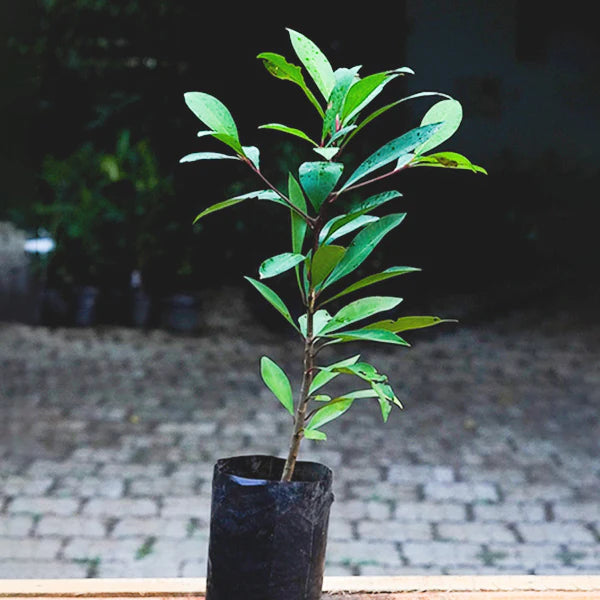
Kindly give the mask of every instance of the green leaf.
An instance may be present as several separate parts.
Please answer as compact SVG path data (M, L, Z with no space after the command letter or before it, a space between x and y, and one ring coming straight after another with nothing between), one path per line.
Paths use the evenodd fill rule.
M325 100L329 100L330 95L335 85L335 76L332 68L328 60L316 44L303 35L293 30L288 28L291 42L296 54L312 78Z
M357 321L364 319L374 314L395 308L403 300L400 298L381 296L370 297L359 299L349 304L338 311L329 322L321 331L322 335L330 333Z
M405 346L410 346L410 344L392 332L382 329L361 329L329 334L325 333L321 334L326 337L338 340L341 342L364 341L368 341L393 344Z
M328 135L333 135L336 130L336 116L339 124L341 124L341 117L342 107L347 94L354 81L360 67L349 68L340 68L335 71L335 85L328 99L328 106L323 120L322 137L324 141Z
M345 254L345 248L334 245L323 245L319 246L311 262L311 280L314 287L320 285L329 275Z
M200 131L197 133L197 137L211 136L215 138L229 146L237 152L238 154L243 155L245 154L242 146L237 138L227 134L210 130L208 131Z
M202 218L207 215L221 210L245 201L241 198L236 198L223 201L215 204L209 207L200 213L196 216L193 222L194 224Z
M423 156L418 156L411 162L411 166L423 166L447 168L470 170L474 172L482 173L488 175L487 171L482 167L475 165L468 159L459 153L451 152L440 152L434 154Z
M407 213L399 213L384 216L377 221L368 225L361 231L357 234L349 246L343 258L328 278L325 284L329 285L347 275L356 269L370 254L387 233L400 224L405 217Z
M348 126L343 127L334 133L327 143L328 147L335 142L337 142L339 138L342 138L357 127L353 124Z
M307 227L306 221L294 211L290 209L291 215L292 235L292 251L296 253L301 253L303 244ZM291 203L306 214L306 202L301 187L291 173L288 175L288 196Z
M222 133L213 133L213 137L224 143L233 149L237 153L241 155L245 155L243 148L240 143L238 139L228 134Z
M220 153L210 152L197 152L186 155L179 160L180 163L192 162L202 160L227 159L239 160L238 156L233 156Z
M239 141L239 137L236 125L231 114L225 105L215 97L205 93L199 92L188 92L184 94L185 102L190 109L205 125L218 134L226 134Z
M277 123L271 123L259 126L259 129L270 129L280 131L300 138L305 140L309 142L314 146L318 146L318 144L302 131L298 129Z
M359 390L343 394L340 398L349 399L349 398L356 399L360 399L377 397L378 395L376 391L372 389L362 389L364 390ZM333 399L337 400L338 398Z
M354 400L353 398L339 398L332 401L325 406L316 411L304 431L316 429L337 418L346 412L351 406Z
M426 113L421 122L421 126L431 125L441 123L434 134L416 148L415 153L420 155L441 144L453 135L459 127L462 120L463 113L461 104L457 100L451 99L447 99L439 102L432 106Z
M276 363L266 356L262 356L260 364L261 370L261 376L265 384L291 415L294 416L294 408L292 391L290 381L284 372Z
M290 209L291 227L291 238L292 252L301 254L307 228L307 223L301 216L294 211ZM299 184L290 172L288 178L288 197L291 203L306 214L307 207L303 192ZM295 266L295 273L298 286L302 294L302 286L300 276L299 267Z
M321 147L316 147L312 150L327 159L326 160L330 161L339 152L340 148L336 147L329 147L325 148Z
M325 310L317 310L313 316L313 337L317 337L322 328L328 323L332 316ZM307 314L303 314L298 320L300 329L302 335L306 336L307 332Z
M395 320L383 320L366 326L365 329L383 329L395 333L434 326L443 323L459 322L453 319L443 319L433 316L411 316L407 317L403 317Z
M414 74L413 70L407 67L400 68L370 75L356 82L349 91L345 102L342 114L342 120L344 123L354 118L381 93L385 86L391 81L400 75L407 73Z
M350 209L348 215L356 215L365 214L391 200L402 196L403 195L395 190L381 193L369 197L365 200L359 201L353 204Z
M319 372L315 375L309 388L309 394L311 395L316 391L328 383L340 374L332 370L336 368L341 368L355 364L359 359L361 355L356 355L335 363L326 367L320 367Z
M399 137L387 143L366 159L354 172L342 187L341 190L346 189L367 175L380 168L407 155L420 146L433 135L441 127L440 123L429 124L413 129Z
M326 304L345 295L365 287L384 280L408 273L420 271L422 269L410 267L402 267L398 266L396 267L391 267L382 272L368 276L357 281L323 303Z
M251 192L220 202L209 207L199 214L194 220L194 224L200 219L209 214L236 204L248 199L268 200L282 205L287 207L287 204L272 190L259 190Z
M299 170L299 178L302 186L317 213L320 210L321 206L334 188L342 174L344 165L342 163L326 162L305 162L300 165Z
M265 52L258 55L257 58L262 60L265 67L272 75L279 79L291 81L299 85L312 104L317 110L322 118L324 116L324 112L314 95L307 86L300 67L289 62L282 56L275 53Z
M412 99L429 96L439 96L450 99L452 98L446 94L438 92L419 92L396 101L384 106L374 112L364 119L351 134L345 142L346 145L350 140L355 135L374 119L383 114L392 108L402 103Z
M348 218L348 222L342 222L345 220L342 220L334 225L326 239L326 243L328 244L335 240L368 224L379 220L379 217L367 215L352 215L352 218Z
M278 294L260 282L253 279L247 276L243 277L250 282L272 306L299 332L298 326L294 322L286 306Z
M355 82L350 89L345 99L341 117L343 123L350 119L372 100L382 90L384 85L392 79L387 72L383 72L370 75ZM368 97L377 90L379 91L370 98Z
M259 274L261 279L269 278L280 274L294 267L305 259L304 255L290 252L277 255L265 260L259 267Z
M387 382L387 376L383 374L378 373L377 369L371 364L364 362L355 362L354 364L348 365L332 365L330 368L336 372L346 374L354 375L368 382Z
M257 170L260 170L260 152L258 148L254 146L243 146L242 149L245 156L250 160Z
M304 437L307 439L315 440L320 441L324 441L328 438L327 437L325 433L317 430L311 429L305 429L304 432Z

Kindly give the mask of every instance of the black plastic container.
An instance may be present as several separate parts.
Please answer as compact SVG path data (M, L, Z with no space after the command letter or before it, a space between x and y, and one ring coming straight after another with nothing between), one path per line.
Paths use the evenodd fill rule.
M206 600L318 600L321 596L330 507L333 500L331 470L322 464L298 461L292 482L279 482L285 461L271 456L254 455L221 459L215 464L213 480Z

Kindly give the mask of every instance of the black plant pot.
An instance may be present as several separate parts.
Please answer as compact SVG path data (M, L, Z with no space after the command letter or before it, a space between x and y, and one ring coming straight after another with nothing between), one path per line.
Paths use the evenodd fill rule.
M214 467L207 580L207 600L318 600L321 596L330 506L333 500L331 470L322 464L298 461L292 482L279 482L285 461L271 456L254 455L219 459Z

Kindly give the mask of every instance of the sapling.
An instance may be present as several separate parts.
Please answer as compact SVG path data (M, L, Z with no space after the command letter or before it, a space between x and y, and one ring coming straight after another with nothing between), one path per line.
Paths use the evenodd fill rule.
M409 345L399 334L409 330L433 326L448 321L434 316L405 316L394 319L372 320L375 315L396 308L402 299L388 296L368 296L355 299L330 315L326 306L369 286L420 269L397 265L340 286L341 281L356 272L386 235L403 221L406 213L398 212L377 217L373 212L402 195L396 191L378 193L340 208L342 196L411 168L426 167L461 169L481 173L486 171L458 153L446 151L429 153L455 133L462 119L461 103L446 94L435 92L419 92L372 110L371 106L387 85L399 77L414 73L409 67L400 67L364 76L359 75L360 67L333 69L323 52L304 35L288 29L293 50L305 70L276 53L265 52L258 55L269 73L299 86L316 113L315 131L310 134L287 124L269 123L259 127L284 133L312 147L316 160L301 163L296 172L287 173L287 188L282 190L269 181L261 169L258 147L242 145L234 119L224 104L214 96L201 92L185 93L185 103L207 128L197 134L215 138L230 148L228 153L198 152L183 156L181 162L215 159L239 160L246 164L266 187L209 206L196 217L195 222L210 214L251 199L270 201L280 205L289 215L291 222L291 242L289 251L266 259L258 269L259 279L245 277L297 332L303 344L303 369L299 392L295 401L290 380L281 367L267 356L261 357L260 368L263 381L294 419L287 459L280 479L291 482L302 439L325 440L324 425L345 413L355 401L369 399L378 402L384 423L394 407L403 408L386 376L356 355L329 365L322 364L320 352L327 346L357 342L376 342L401 346ZM349 143L372 121L403 102L425 96L442 97L424 115L419 126L391 140L366 158L344 180L344 152ZM295 320L280 296L261 281L294 271L299 293L306 312ZM323 387L341 374L350 375L361 382L361 387L336 397L323 393ZM314 91L308 86L305 71L314 85Z

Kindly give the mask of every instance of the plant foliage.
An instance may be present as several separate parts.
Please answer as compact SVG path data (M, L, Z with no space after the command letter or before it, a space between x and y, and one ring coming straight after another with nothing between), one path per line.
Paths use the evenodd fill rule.
M291 218L291 243L287 250L263 261L258 270L261 279L270 278L295 270L299 293L306 311L295 320L283 299L268 286L250 277L245 277L300 335L304 349L302 381L297 399L293 401L290 381L282 368L266 357L261 358L261 374L267 386L294 418L289 453L282 480L291 480L301 439L325 440L323 426L347 412L355 401L375 401L385 422L394 406L403 408L386 377L357 355L333 364L321 364L319 352L326 346L356 342L370 342L409 346L399 332L433 326L448 321L434 316L403 316L376 321L375 315L395 310L402 298L372 295L350 301L331 315L323 306L390 278L420 270L412 267L395 266L353 281L349 280L382 240L403 221L406 213L373 214L383 205L402 196L396 190L371 196L340 212L338 199L345 194L414 167L464 169L479 173L486 171L458 153L445 151L429 153L454 135L462 120L462 107L458 101L443 93L421 92L375 109L373 104L385 86L398 77L414 72L407 66L365 76L360 75L360 67L334 69L327 58L315 43L299 32L288 30L292 47L299 65L278 54L266 52L257 55L272 76L298 85L317 113L314 131L309 133L278 123L269 123L261 126L312 145L320 160L304 162L288 175L288 187L284 191L269 182L259 167L259 150L254 147L242 146L233 116L221 101L204 92L185 93L186 104L208 129L200 134L215 138L227 146L227 154L208 151L186 155L181 161L233 159L243 162L266 184L268 189L219 202L202 210L197 219L252 198L274 200ZM343 157L347 144L371 122L399 103L416 97L442 97L427 111L419 125L393 138L355 166L344 164ZM365 387L337 397L316 392L341 374L357 380Z

